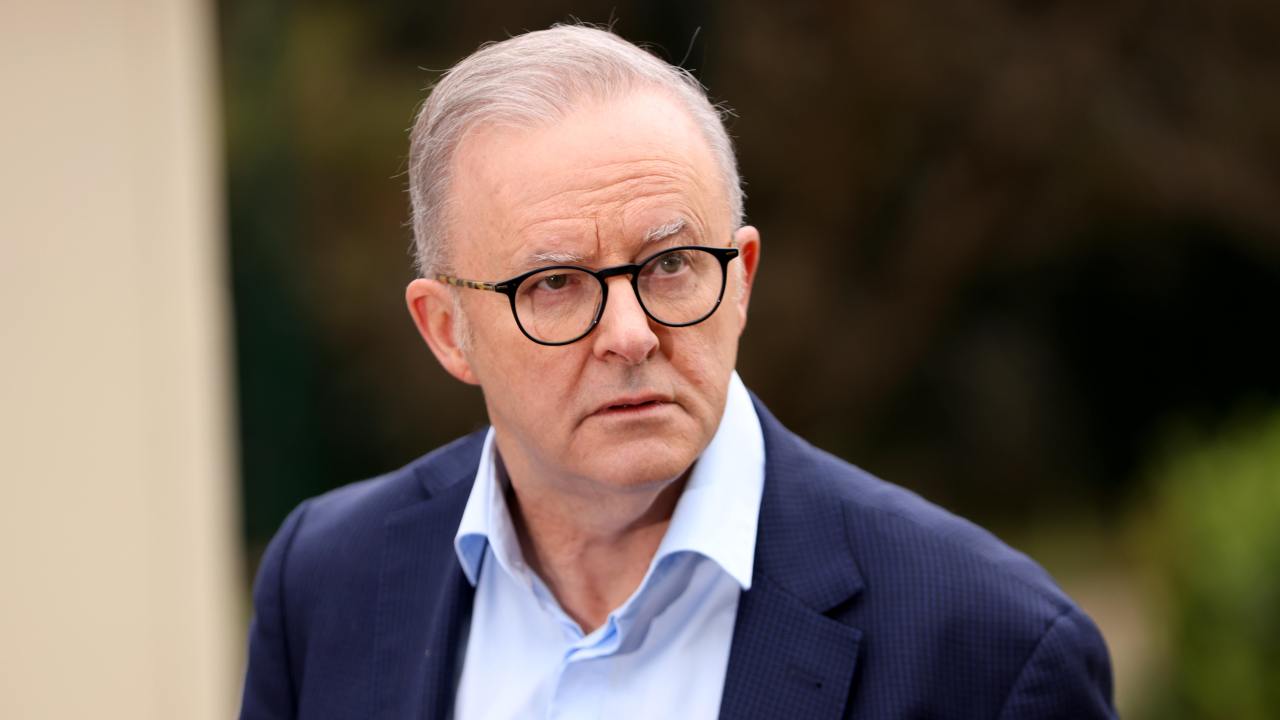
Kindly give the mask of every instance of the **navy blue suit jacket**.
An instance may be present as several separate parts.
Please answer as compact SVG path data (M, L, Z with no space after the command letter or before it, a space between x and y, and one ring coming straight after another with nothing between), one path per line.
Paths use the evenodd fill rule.
M1109 654L1096 627L1037 565L981 529L811 446L788 431L756 400L766 446L766 477L760 514L753 587L740 598L721 706L723 718L1112 718ZM451 544L477 468L483 433L475 433L433 452L398 471L306 501L291 514L268 547L256 581L242 718L449 718L473 597Z

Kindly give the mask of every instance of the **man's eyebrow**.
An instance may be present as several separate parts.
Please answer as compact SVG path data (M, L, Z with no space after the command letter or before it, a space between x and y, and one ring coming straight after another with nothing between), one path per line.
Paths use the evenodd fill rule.
M577 252L544 250L531 253L524 258L524 267L534 267L565 264L581 265L587 261L587 256ZM647 230L642 240L642 245L646 246L660 242L681 232L687 227L687 223L684 219L678 218L660 225L655 226Z
M681 232L686 226L685 220L678 218L667 223L649 229L644 236L643 243L647 245L662 241Z
M585 261L586 258L581 253L560 251L537 251L527 256L526 261L526 266L531 266L557 264L579 264Z

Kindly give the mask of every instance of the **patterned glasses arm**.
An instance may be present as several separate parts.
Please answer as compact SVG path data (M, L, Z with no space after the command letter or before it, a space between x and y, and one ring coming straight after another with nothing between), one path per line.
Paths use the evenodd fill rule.
M453 286L467 288L498 292L497 284L493 283L489 283L458 278L442 274L436 274L435 279L439 281Z

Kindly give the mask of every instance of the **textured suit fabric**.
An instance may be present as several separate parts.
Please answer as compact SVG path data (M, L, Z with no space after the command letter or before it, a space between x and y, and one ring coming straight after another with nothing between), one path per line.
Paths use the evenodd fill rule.
M766 445L766 472L752 588L740 598L721 706L722 718L1112 718L1110 659L1098 630L1037 565L977 527L805 443L783 427L756 401ZM479 432L439 449L401 470L309 500L293 511L267 549L257 578L242 718L448 718L474 596L451 545L476 470L483 434Z

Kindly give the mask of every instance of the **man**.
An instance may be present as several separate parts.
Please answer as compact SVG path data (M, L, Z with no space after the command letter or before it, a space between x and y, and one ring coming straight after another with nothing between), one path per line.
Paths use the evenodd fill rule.
M761 253L758 230L742 224L742 197L730 142L697 81L606 31L557 26L485 47L460 63L436 87L413 128L410 177L421 277L408 285L406 300L419 333L450 375L481 387L492 427L448 445L396 472L309 500L290 515L268 549L258 575L242 718L780 717L1083 718L1112 716L1109 659L1096 628L1038 567L985 532L820 451L786 431L743 386L733 366Z

